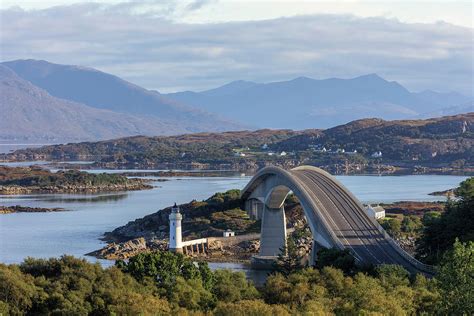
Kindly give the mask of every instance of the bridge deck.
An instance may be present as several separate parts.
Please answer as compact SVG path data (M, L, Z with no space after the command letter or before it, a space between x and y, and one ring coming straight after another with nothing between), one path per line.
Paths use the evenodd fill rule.
M332 176L319 168L308 166L302 166L291 170L285 170L275 167L267 167L260 170L243 190L242 197L247 200L254 192L259 199L264 198L266 206L276 204L280 205L286 196L287 189L293 190L302 203L312 229L315 240L319 239L318 230L325 233L324 241L337 247L350 249L355 257L361 262L375 264L397 264L403 266L412 273L422 273L432 276L435 272L433 267L421 263L401 249L397 243L382 229L378 223L367 215L363 206L356 197ZM287 187L286 191L281 189L282 186Z
M313 172L310 170L292 170L291 172L312 194L309 196L317 196L323 205L320 213L344 246L350 248L356 257L362 261L375 264L400 264L404 266L411 265L408 261L397 252L368 217L363 207L352 199L343 188L339 187L336 183L322 174Z

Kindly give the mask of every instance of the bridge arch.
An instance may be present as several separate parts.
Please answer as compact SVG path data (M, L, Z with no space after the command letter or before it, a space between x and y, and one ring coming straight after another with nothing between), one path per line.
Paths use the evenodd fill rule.
M373 264L401 264L411 272L434 273L433 268L419 262L404 251L389 237L376 221L366 214L364 207L354 195L330 174L318 168L310 166L303 166L288 170L276 167L266 167L259 170L242 191L241 196L245 201L259 201L262 211L261 244L259 258L271 258L277 256L282 248L286 243L286 222L284 208L284 202L290 191L298 198L303 209L313 236L313 255L317 245L329 248L349 249L358 262Z

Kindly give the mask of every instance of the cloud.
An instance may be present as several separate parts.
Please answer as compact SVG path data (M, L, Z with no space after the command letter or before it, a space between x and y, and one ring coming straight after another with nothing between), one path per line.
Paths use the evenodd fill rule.
M186 10L189 11L194 11L198 10L211 3L216 2L213 0L195 0L193 1L187 5L186 6Z
M53 62L88 66L112 73L145 87L163 92L206 89L238 79L252 80L262 82L284 80L302 76L317 78L338 77L346 78L368 73L376 73L390 80L396 80L414 91L428 89L445 91L454 90L473 95L473 29L443 23L429 24L409 24L386 18L360 18L350 15L308 15L257 21L189 24L177 22L169 17L183 14L184 10L198 10L209 1L195 1L184 6L173 2L136 1L112 5L89 3L58 7L42 10L24 11L19 8L1 11L2 60L25 58L45 59Z

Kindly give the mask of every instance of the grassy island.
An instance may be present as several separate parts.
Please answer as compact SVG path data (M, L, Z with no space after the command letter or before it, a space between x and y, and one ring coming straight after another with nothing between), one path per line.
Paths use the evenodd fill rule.
M12 167L0 166L0 194L18 194L41 193L91 193L103 191L119 191L138 190L151 188L151 186L141 179L131 179L121 175L109 174L105 173L99 174L93 174L76 170L59 171L55 173L37 166L27 167Z

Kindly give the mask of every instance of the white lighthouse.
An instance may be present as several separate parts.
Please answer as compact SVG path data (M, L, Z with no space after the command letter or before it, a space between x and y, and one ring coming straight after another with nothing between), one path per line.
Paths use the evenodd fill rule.
M173 252L177 252L181 253L183 252L182 245L182 229L181 227L182 215L179 208L175 203L169 216L170 223L169 246L169 250Z

